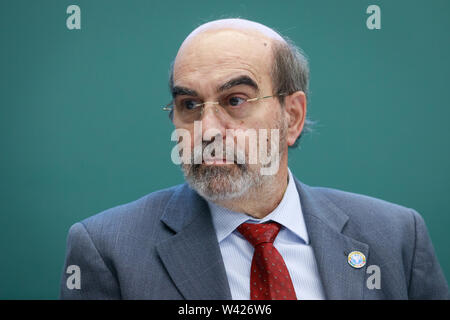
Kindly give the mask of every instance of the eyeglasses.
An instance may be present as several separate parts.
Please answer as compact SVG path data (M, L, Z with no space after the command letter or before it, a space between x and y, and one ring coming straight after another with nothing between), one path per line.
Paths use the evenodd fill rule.
M219 113L219 105L232 119L242 119L251 115L256 102L263 99L288 95L284 93L248 99L245 99L238 95L233 95L222 98L218 101L211 101L203 102L199 99L190 97L188 98L180 96L175 98L172 102L162 107L162 110L169 111L169 117L173 120L173 111L176 110L177 114L182 121L186 123L191 123L197 120L200 120L204 111L206 104L216 105L215 111Z

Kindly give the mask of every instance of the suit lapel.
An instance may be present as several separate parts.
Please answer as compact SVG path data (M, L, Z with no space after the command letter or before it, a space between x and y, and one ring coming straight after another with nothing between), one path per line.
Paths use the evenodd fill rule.
M354 268L348 264L348 254L353 251L361 251L367 258L369 253L369 246L366 244L351 238L342 232L349 218L346 214L331 201L317 188L313 188L306 185L295 179L300 198L303 213L311 245L314 251L315 256L327 299L363 299L363 295L365 282L366 266L359 269Z
M171 197L161 220L176 233L173 236L158 244L157 249L161 260L176 286L185 299L191 300L196 299L232 299L223 262L207 203L185 184Z

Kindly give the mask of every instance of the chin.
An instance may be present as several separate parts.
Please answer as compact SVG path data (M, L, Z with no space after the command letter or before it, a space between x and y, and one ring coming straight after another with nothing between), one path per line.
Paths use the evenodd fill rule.
M236 199L242 197L249 189L253 185L252 180L248 175L248 171L237 164L201 164L203 165L183 166L183 171L186 180L192 189L196 190L201 196L210 201L224 201Z

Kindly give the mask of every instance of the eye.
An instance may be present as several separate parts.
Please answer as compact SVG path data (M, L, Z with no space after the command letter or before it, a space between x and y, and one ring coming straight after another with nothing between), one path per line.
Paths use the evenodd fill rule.
M232 107L235 107L240 105L246 102L246 99L237 96L233 96L228 99L228 105Z
M198 107L199 103L198 101L190 99L186 99L186 100L181 101L180 105L183 109L190 110L194 110Z

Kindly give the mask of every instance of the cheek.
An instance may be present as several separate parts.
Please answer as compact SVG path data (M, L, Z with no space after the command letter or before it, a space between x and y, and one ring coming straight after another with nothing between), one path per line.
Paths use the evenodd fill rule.
M283 127L284 123L281 118L282 115L278 112L273 112L272 114L268 114L263 118L248 120L242 120L236 123L233 127L235 133L233 136L234 142L240 150L245 150L248 154L250 145L250 137L254 138L253 147L259 148L260 142L260 136L262 133L266 141L261 141L263 143L270 144L271 138L271 129L279 129L279 138L281 138L283 131ZM252 131L254 135L250 134L246 134L247 130ZM263 134L262 130L266 130Z

